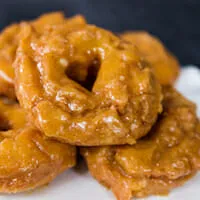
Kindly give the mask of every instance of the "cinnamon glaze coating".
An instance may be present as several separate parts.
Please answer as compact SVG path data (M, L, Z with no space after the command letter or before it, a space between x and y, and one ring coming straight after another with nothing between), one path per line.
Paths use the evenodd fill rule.
M19 43L21 30L24 24L24 22L20 22L22 23L11 25L4 29L0 34L0 94L3 94L12 98L15 98L14 83L14 70L12 66L12 64L15 58L17 48ZM70 24L83 24L85 23L85 19L81 16L76 16L72 18L66 19L64 17L63 13L59 12L55 12L51 13L45 14L35 20L26 23L31 23L34 28L35 29L39 32L42 33L45 28L58 24L66 23L66 21Z
M172 53L167 50L159 39L154 36L153 36L146 32L138 31L134 31L130 32L126 32L122 34L121 33L121 38L134 44L138 47L140 52L144 57L151 65L154 71L156 77L162 85L170 85L174 83L179 74L180 69L180 65L178 61Z
M156 123L148 135L142 139L138 141L136 145L131 146L127 145L123 146L95 147L82 148L81 152L87 162L91 174L101 183L112 190L116 196L118 200L129 200L133 197L142 197L154 194L167 194L172 189L182 184L199 170L200 166L200 124L197 118L195 105L186 99L173 89L171 88L164 88L164 100L163 104L164 110Z
M0 102L0 193L13 193L25 191L30 190L48 183L54 179L58 174L65 170L74 166L76 162L76 148L70 145L64 144L54 141L48 139L39 131L28 123L24 110L20 108L18 104L10 101L1 99Z
M141 59L135 47L131 44L123 41L109 32L94 26L86 25L70 28L65 25L60 25L46 29L40 34L27 24L24 28L23 33L24 36L20 43L17 54L15 63L16 75L16 87L17 95L21 105L31 114L36 126L47 136L72 144L89 146L93 145L134 144L135 140L147 134L147 133L157 118L158 113L161 111L161 102L162 96L160 86L145 61Z

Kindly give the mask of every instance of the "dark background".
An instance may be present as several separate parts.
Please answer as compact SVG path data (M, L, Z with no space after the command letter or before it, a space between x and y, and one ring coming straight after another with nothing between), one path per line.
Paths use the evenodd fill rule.
M146 30L158 36L165 44L180 60L181 64L185 65L188 64L195 64L200 66L200 0L0 0L0 29L13 22L26 19L31 19L45 12L50 11L62 10L69 16L80 13L85 15L89 23L92 23L111 30L117 32L134 29Z

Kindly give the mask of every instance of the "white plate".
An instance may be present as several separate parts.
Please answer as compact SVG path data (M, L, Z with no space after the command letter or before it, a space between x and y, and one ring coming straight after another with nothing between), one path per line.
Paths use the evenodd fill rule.
M45 186L33 192L13 195L0 195L0 200L56 200L115 200L113 194L102 186L95 180L90 176L85 166L83 165L78 169L72 169L67 171L59 176L51 183L47 186ZM193 67L190 67L183 70L179 79L177 82L177 87L179 91L180 91L190 99L194 101L198 104L198 113L200 116L200 71ZM200 173L190 180L183 186L172 191L169 196L165 197L159 197L153 196L145 199L152 200L200 200Z

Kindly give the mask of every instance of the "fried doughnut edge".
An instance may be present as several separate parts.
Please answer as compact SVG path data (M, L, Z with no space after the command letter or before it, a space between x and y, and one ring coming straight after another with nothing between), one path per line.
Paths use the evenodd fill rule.
M128 31L121 34L120 37L125 40L130 42L139 47L140 52L144 57L151 65L154 71L154 73L156 77L162 85L173 85L175 82L180 73L180 64L178 60L172 53L168 51L160 40L154 36L146 32L142 31Z
M5 95L11 98L15 99L16 97L14 87L14 76L15 78L14 71L12 65L15 58L17 48L21 37L20 34L22 28L24 23L29 23L33 25L35 29L39 32L40 32L44 31L42 30L49 27L47 26L53 26L59 24L65 23L66 22L72 24L76 24L80 23L81 24L86 23L85 19L82 16L78 15L74 17L70 18L65 18L63 13L61 12L51 12L53 13L49 13L42 15L36 19L29 22L24 21L17 24L12 24L7 27L1 31L0 36L0 93L1 95Z
M195 105L186 99L172 88L166 88L164 92L164 103L163 101L164 110L157 122L152 129L148 136L140 140L134 146L118 146L81 148L81 152L87 163L91 175L106 187L111 189L116 196L118 200L129 200L133 197L145 197L151 195L166 195L174 188L183 184L197 172L200 168L200 158L199 154L200 146L200 123L196 115L196 109Z
M76 164L76 147L67 144L63 144L46 138L43 134L27 122L27 118L24 110L20 108L18 104L14 103L15 104L5 103L1 98L0 103L0 117L1 121L0 134L0 193L15 193L22 192L35 189L50 182L55 179L57 175L66 170L72 167Z

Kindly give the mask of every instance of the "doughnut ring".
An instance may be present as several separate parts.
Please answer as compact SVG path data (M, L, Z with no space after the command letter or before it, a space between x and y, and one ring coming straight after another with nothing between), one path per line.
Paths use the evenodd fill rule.
M159 81L162 85L170 85L174 83L178 76L180 71L180 65L178 61L172 53L167 50L159 39L153 36L146 32L138 31L134 31L136 32L126 32L122 34L121 33L121 38L134 44L139 48L140 52L144 57L152 66L155 75Z
M33 28L28 24L24 29L23 34L24 36L20 43L15 61L16 87L17 95L21 105L30 113L35 124L46 136L66 142L70 144L91 146L92 145L125 144L134 144L135 140L147 134L147 133L157 118L158 113L161 111L161 101L162 97L160 85L154 77L150 69L137 53L137 49L131 44L123 41L109 32L91 25L86 25L83 27L74 28L70 30L62 25L49 29L41 35L35 34Z
M58 174L69 168L73 167L76 163L76 147L66 144L64 144L48 139L39 131L33 127L27 122L27 118L23 109L19 107L17 103L10 102L4 99L0 99L0 120L1 118L0 127L0 193L13 193L25 191L30 190L48 183L54 179Z
M149 134L132 146L126 146L92 147L82 148L81 152L87 162L91 174L101 183L112 190L118 200L129 200L133 197L144 197L150 195L166 194L175 187L182 185L185 181L196 173L200 168L200 124L196 115L196 106L187 100L172 88L165 88L164 93L163 112Z
M23 22L19 24L15 24L11 25L2 31L0 35L0 94L2 94L10 97L11 98L15 98L14 83L14 70L12 66L13 60L14 62L17 47L19 43L20 37L20 32L22 25L23 27ZM86 23L83 17L81 16L76 16L72 18L66 19L65 19L63 14L60 12L53 12L55 13L51 13L40 16L39 18L35 20L30 22L33 26L38 32L42 32L47 27L62 23L75 24L82 24Z

